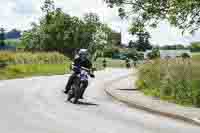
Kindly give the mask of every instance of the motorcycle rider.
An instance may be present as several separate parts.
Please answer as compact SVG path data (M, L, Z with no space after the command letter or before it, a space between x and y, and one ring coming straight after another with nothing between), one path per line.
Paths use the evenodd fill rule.
M73 68L73 72L74 71L72 75L71 75L65 88L65 89L64 93L67 94L68 94L69 90L70 90L71 86L73 83L73 81L80 72L79 69L76 69L82 67L89 69L93 68L92 67L92 64L88 58L88 54L87 49L80 49L79 53L78 51L78 55L79 56L75 57L74 63L73 65L78 68ZM86 89L88 85L87 83L84 88ZM91 77L94 77L93 73L92 75L91 73ZM83 93L81 97L83 100Z

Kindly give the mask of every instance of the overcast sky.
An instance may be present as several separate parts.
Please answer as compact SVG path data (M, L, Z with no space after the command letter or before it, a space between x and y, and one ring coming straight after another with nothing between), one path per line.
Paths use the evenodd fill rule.
M118 31L122 31L122 38L123 43L127 43L128 41L132 39L132 36L128 34L128 29L129 25L127 21L122 21L118 16L117 9L111 9L107 7L105 3L103 3L103 0L56 0L56 7L60 7L61 8L67 13L77 16L82 17L84 13L93 12L98 13L98 14L103 22L109 24L111 28L112 28ZM33 22L37 22L41 15L40 7L44 0L0 0L0 26L2 26L6 28L6 30L11 30L9 29L15 28L24 30L30 28L30 23ZM162 22L157 29L150 29L151 37L152 35L151 41L152 43L160 45L173 44L188 44L192 41L200 41L200 33L193 36L189 35L184 35L183 37L181 33L182 32L177 29L172 27L168 24L166 22Z

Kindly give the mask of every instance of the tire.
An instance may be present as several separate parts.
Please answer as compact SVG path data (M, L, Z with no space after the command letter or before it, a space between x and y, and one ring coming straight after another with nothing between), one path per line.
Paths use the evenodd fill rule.
M74 98L73 103L76 104L77 104L79 99L80 99L82 92L82 88L81 87L82 85L78 86L77 85L75 89L74 90Z
M68 97L67 100L70 101L74 96L74 85L72 85L68 93Z
M69 101L73 98L73 94L69 94L67 100Z
M78 86L75 90L73 103L76 104L77 104L78 101L80 97L79 94L80 96L80 91Z
M73 104L77 104L78 103L78 99L80 98L75 97L73 101Z
M82 84L80 86L81 90L80 88L80 97L83 96L86 89L88 85L88 81L84 81L86 82L82 82Z

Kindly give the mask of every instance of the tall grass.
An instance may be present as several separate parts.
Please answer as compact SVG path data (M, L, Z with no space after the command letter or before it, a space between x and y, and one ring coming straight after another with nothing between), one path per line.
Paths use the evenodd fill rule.
M0 80L5 79L19 78L32 76L41 75L45 75L64 74L68 72L69 72L70 68L71 61L66 57L63 55L56 52L47 53L43 52L39 53L21 52L20 53L16 52L12 52L4 51L5 52L0 52L0 63L2 64L6 64L6 66L2 67L0 69Z
M0 62L3 62L9 64L63 64L67 62L69 62L69 58L68 58L63 55L56 52L48 52L50 53L44 52L33 53L29 52L13 52L3 51L5 52L0 52Z
M186 105L194 105L199 107L200 105L200 69L199 71L200 65L200 56L195 56L191 58L193 59L184 59L180 58L167 60L162 60L158 59L144 65L139 69L139 78L137 82L137 85L145 94L158 97L162 99L171 101L179 104Z
M10 65L3 69L0 69L0 80L19 78L29 77L33 76L46 75L62 75L68 73L70 71L69 66L69 64L37 64L26 64L24 65Z

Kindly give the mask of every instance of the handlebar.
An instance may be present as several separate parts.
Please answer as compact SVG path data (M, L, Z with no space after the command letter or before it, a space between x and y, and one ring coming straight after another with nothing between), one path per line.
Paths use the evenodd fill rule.
M95 78L95 74L94 76L93 72L91 72L91 70L87 68L83 67L80 67L81 69L87 71L92 78ZM76 66L75 67L72 63L72 69L73 67L76 68L80 68Z
M72 68L79 68L89 72L92 71L90 69L83 67L78 67L72 64Z

